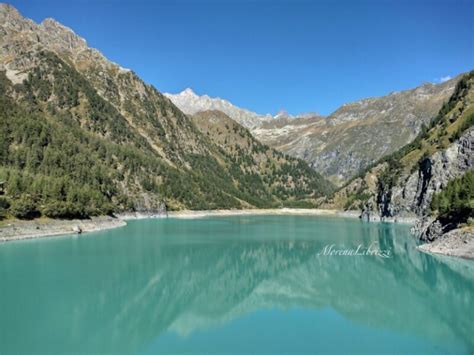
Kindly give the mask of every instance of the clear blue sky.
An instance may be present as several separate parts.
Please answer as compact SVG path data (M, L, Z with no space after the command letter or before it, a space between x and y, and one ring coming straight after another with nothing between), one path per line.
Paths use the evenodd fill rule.
M274 113L283 107L291 113L313 111L328 114L343 103L370 96L378 96L415 86L427 81L433 82L474 68L474 1L405 0L265 1L216 1L93 1L11 0L11 4L19 9L22 14L39 22L47 17L52 17L73 29L112 60L133 70L162 92L176 92L191 86L197 93L223 97L240 106L262 113Z

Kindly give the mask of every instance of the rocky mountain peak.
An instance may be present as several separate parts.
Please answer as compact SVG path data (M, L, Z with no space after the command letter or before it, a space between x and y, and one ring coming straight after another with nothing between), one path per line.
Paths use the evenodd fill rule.
M186 89L179 93L178 95L185 96L193 97L197 97L198 95L190 88L186 88Z
M88 47L86 40L81 37L68 27L51 18L47 18L38 24L31 20L22 16L13 6L5 4L0 4L0 41L3 46L0 49L0 70L6 70L7 77L15 83L20 83L28 76L28 71L37 64L37 54L44 50L63 55L77 66L76 68L94 77L101 86L98 93L111 93L106 88L108 79L102 74L109 70L121 74L131 72L106 59L98 50ZM143 84L139 79L133 82L143 89Z
M13 18L22 18L21 14L19 13L17 9L12 6L8 4L2 3L0 3L0 16L5 17L7 16Z
M23 17L16 8L8 4L0 3L0 26L4 28L11 29L18 31L21 31L27 29L31 29L36 24L32 21Z
M22 16L19 11L12 6L7 4L0 4L0 25L3 29L4 41L10 43L14 43L18 50L31 51L33 48L40 49L36 44L46 47L53 48L57 51L65 52L76 53L88 48L85 40L79 36L71 29L50 18L45 19L40 25L31 20Z
M271 116L264 116L248 110L237 107L228 101L218 97L211 97L207 95L197 95L191 88L187 88L178 94L173 94L165 93L164 95L167 97L184 112L192 115L204 111L215 110L223 112L237 122L248 128L259 126L262 122L270 120Z
M62 49L66 49L70 50L78 48L86 48L87 44L85 40L81 37L76 34L73 30L63 25L55 20L51 18L47 18L42 22L40 26L51 36L59 42L55 43L60 47L65 47Z
M276 119L280 119L289 118L293 117L284 109L282 109L273 117Z

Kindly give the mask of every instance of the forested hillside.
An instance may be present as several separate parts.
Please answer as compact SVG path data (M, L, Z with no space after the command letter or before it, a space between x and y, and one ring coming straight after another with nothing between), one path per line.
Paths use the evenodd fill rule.
M236 178L244 173L243 178L240 182L240 190L252 192L255 186L260 186L259 191L265 191L265 186L271 186L272 193L279 199L285 201L284 206L301 207L314 207L315 198L329 194L332 190L332 185L321 177L307 178L314 175L313 171L304 160L289 157L284 154L261 143L253 137L249 130L233 120L221 111L206 111L194 114L193 119L199 130L218 146L221 153L230 162L229 170Z
M274 156L274 170L262 172L262 167L242 150L231 157L209 137L201 133L191 118L185 115L153 87L144 83L132 72L110 62L69 29L52 20L46 20L40 25L22 17L10 6L0 4L0 214L28 218L42 215L52 217L83 217L130 210L149 211L160 210L164 204L171 209L203 209L281 206L302 203L310 206L321 196L331 191L331 186L316 172L301 166L301 162L280 154Z

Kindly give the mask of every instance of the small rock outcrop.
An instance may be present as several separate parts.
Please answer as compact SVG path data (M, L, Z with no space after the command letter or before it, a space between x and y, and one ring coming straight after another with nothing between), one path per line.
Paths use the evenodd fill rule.
M470 259L474 259L474 231L469 228L461 228L452 230L438 237L431 242L418 246L419 250L430 253L440 254Z
M156 197L150 194L144 193L135 201L134 211L139 214L155 216L160 216L167 215L167 209L166 205L162 200L156 199Z
M444 229L442 225L439 220L434 220L434 221L426 225L427 226L423 229L419 235L419 240L430 242L442 236L444 232Z

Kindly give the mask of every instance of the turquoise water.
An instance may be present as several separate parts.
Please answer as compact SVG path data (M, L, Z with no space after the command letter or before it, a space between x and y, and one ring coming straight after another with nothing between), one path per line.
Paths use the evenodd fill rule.
M470 354L474 349L474 266L472 262L446 258L437 258L418 252L406 226L400 225L362 222L350 219L296 216L241 216L183 220L175 219L132 221L124 228L70 237L53 238L0 244L0 354L42 353L47 354L82 353L165 354L315 354L319 353L404 354ZM373 255L344 256L323 254L324 247L331 244L342 250L371 245L392 252L389 258Z

